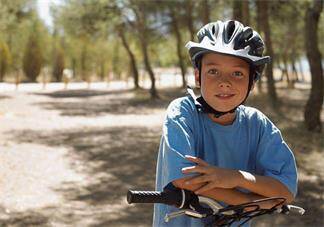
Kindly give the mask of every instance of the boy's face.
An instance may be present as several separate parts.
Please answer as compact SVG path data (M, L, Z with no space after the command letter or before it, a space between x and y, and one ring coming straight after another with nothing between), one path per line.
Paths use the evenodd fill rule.
M207 103L215 109L219 111L225 112L230 110L239 105L245 99L247 92L249 80L249 64L243 60L239 58L230 56L213 53L209 53L202 56L201 75L201 84L200 84L202 96L203 96ZM199 84L199 72L196 68L195 73L196 84Z

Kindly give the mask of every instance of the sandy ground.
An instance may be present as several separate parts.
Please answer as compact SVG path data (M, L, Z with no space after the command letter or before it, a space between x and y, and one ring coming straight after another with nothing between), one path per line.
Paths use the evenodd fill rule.
M87 90L83 84L73 83L69 90L62 90L63 84L51 84L44 90L39 84L24 84L16 91L11 84L0 84L0 226L151 226L152 205L131 206L126 203L125 196L128 189L133 188L146 190L153 189L156 155L165 108L170 100L181 93L179 90L170 89L162 93L162 99L156 102L149 101L144 91L135 93L127 88L125 83L115 83L108 87L103 83L94 84ZM323 134L305 134L300 125L301 113L287 120L278 120L278 124L283 128L283 134L288 136L288 141L297 153L297 162L300 166L300 197L296 199L297 204L308 208L308 215L304 218L293 216L260 219L253 225L260 226L300 226L321 226L323 222L324 199L323 192L324 179L323 162ZM304 91L297 89L296 94L290 93L289 112L299 108L300 100L293 98L302 96ZM251 100L257 105L261 105L263 99L256 97ZM274 120L279 119L277 114L273 114ZM297 128L293 126L293 122L297 123Z

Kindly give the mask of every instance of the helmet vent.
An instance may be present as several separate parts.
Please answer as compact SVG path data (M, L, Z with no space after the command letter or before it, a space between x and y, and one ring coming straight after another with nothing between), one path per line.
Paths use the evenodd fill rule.
M225 27L225 38L224 36L225 40L224 38L225 43L229 43L232 37L235 30L235 21L229 21Z

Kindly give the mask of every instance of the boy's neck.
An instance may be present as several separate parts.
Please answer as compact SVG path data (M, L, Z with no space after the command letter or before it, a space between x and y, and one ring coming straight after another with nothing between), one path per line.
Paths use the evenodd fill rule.
M234 121L236 117L236 112L232 113L228 113L219 117L218 118L213 115L215 114L208 114L208 116L212 121L221 125L231 125Z

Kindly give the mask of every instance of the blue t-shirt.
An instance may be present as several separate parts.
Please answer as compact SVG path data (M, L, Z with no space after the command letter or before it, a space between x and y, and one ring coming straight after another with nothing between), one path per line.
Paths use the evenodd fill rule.
M183 157L189 155L198 157L206 161L212 165L225 168L243 170L254 174L273 177L283 183L295 196L297 191L297 173L294 155L283 140L280 132L276 126L262 113L256 109L242 105L237 108L235 121L230 125L224 126L213 122L204 112L198 111L191 96L175 99L169 106L163 128L158 157L156 173L156 190L161 191L170 182L187 176L180 171L184 167L193 166L194 164ZM164 220L165 214L179 210L177 208L161 204L155 204L154 208L153 227L168 226L173 226L177 227L186 226L203 226L202 220L184 216L171 219L167 224Z

